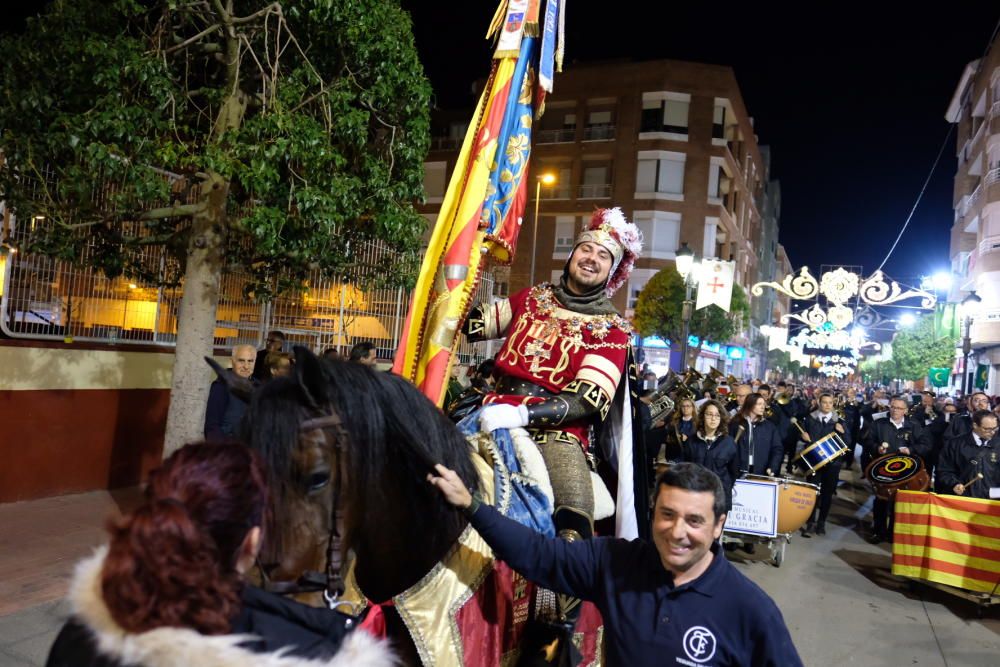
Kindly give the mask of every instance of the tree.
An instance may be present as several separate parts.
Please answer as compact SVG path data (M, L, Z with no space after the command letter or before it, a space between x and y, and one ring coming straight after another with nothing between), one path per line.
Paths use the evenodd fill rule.
M933 367L950 367L954 361L957 339L952 337L935 337L933 317L920 317L912 327L899 331L895 336L892 343L892 359L895 365L896 377L906 380L918 380L927 376L929 369Z
M681 340L683 333L682 306L685 294L684 282L673 266L659 270L640 292L635 308L634 323L641 336L655 335L666 340L675 341ZM738 285L734 285L731 304L729 313L714 305L693 312L690 323L690 334L706 340L722 342L728 341L746 326L749 316L749 305L743 289Z
M203 356L211 353L220 275L236 267L252 275L245 293L260 300L298 283L313 269L334 276L358 260L351 252L366 240L381 239L398 251L416 250L425 224L412 205L422 194L422 163L429 144L429 87L415 51L409 17L393 0L314 0L267 2L260 0L57 0L21 34L2 39L4 96L0 101L0 148L6 161L0 171L0 194L21 220L45 218L32 233L30 248L70 261L82 261L87 243L89 262L109 275L184 285L167 428L167 453L200 433L207 392ZM148 261L150 247L164 249L166 272ZM385 280L405 283L410 277L386 265Z

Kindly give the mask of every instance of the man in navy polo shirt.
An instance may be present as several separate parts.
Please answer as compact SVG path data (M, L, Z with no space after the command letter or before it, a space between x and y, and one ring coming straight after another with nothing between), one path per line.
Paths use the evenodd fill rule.
M602 538L572 542L549 538L505 517L473 496L454 472L440 465L428 478L450 503L467 513L471 523L502 560L530 580L551 590L594 602L604 617L606 657L608 665L684 665L688 667L714 667L742 665L795 667L802 664L778 607L763 591L732 566L721 553L718 544L725 518L725 495L718 476L697 464L675 464L657 480L651 544L645 541Z

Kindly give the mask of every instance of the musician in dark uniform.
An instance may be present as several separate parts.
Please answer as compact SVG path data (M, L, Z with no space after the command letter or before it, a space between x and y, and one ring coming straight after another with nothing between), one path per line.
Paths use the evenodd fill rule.
M941 452L938 464L936 480L936 489L938 493L958 495L975 498L990 498L990 488L1000 490L1000 443L997 438L998 422L996 415L986 410L978 410L972 416L973 424L971 432L947 442Z
M945 443L952 439L968 433L972 431L972 415L975 411L982 410L990 410L990 403L989 398L984 392L975 392L967 398L966 405L966 411L951 417L945 430L943 435L943 439Z
M783 454L782 445L774 424L765 418L766 402L760 393L751 393L745 400L741 409L729 423L729 431L736 442L740 458L741 473L774 476L779 470Z
M808 522L801 530L802 537L811 537L814 532L818 535L825 535L825 524L838 483L842 457L838 457L826 464L815 473L808 476L806 481L820 486L819 500ZM834 397L828 393L822 393L819 398L819 408L805 418L805 432L801 436L808 446L835 432L842 438L846 435L845 425L834 411Z
M750 393L744 401L740 410L729 423L729 432L736 443L739 460L739 468L742 474L750 474L774 476L779 472L783 454L783 446L773 422L765 418L766 402L761 393ZM743 548L749 553L754 553L754 543L746 543Z
M844 455L843 467L850 469L853 465L855 457L855 445L860 442L860 417L862 405L857 399L855 389L851 387L844 388L842 410L846 433L843 437L849 451Z
M949 423L945 421L943 411L935 406L935 394L930 391L922 391L921 396L921 402L912 409L909 417L924 426L932 445L925 460L929 475L935 468L937 460L944 443L944 433Z
M859 407L859 441L862 446L860 466L863 472L872 458L870 449L868 445L872 436L872 431L875 421L888 417L889 400L885 398L885 391L881 389L875 389L870 400Z
M900 397L894 397L890 402L888 418L875 420L868 435L867 448L871 458L897 452L923 458L929 454L931 447L928 431L921 425L908 417L909 406L906 400ZM874 521L871 541L876 544L886 540L892 541L893 507L890 502L876 497L873 506Z
M766 384L762 384L759 388L758 392L765 402L765 408L764 417L773 424L778 435L779 441L783 442L788 433L790 422L782 406L775 400L777 397L773 392L770 386ZM775 468L775 472L779 472L779 468Z

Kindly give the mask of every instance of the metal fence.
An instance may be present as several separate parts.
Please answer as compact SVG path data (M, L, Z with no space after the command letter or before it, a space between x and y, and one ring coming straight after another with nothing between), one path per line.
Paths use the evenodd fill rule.
M183 289L147 285L127 277L108 279L96 270L20 250L0 255L0 331L13 338L173 346L176 340L177 315ZM302 291L281 295L264 304L248 299L242 292L247 278L239 273L227 273L222 279L216 318L215 345L222 348L244 343L261 346L269 330L282 330L289 345L301 344L319 353L331 347L345 354L355 342L374 342L380 359L392 359L401 335L409 303L409 293L401 288L371 289L374 267L385 266L388 258L402 271L413 269L418 258L401 256L379 243L365 243L355 269L335 279L315 274L309 276ZM495 347L489 343L468 344L463 339L458 348L458 363L471 364L492 356ZM164 249L146 245L142 259L144 266L158 268L161 276L174 268ZM496 292L493 276L485 271L474 301L492 301ZM11 231L11 247L24 248L31 225L14 225ZM84 260L92 246L84 249Z

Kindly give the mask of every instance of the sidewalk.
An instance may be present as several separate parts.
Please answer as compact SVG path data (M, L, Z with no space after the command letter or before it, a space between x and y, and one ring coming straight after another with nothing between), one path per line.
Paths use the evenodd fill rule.
M50 646L69 609L63 600L75 563L106 539L105 520L135 506L141 496L138 487L110 492L105 491L0 505L0 586L0 666L18 667L44 664Z

